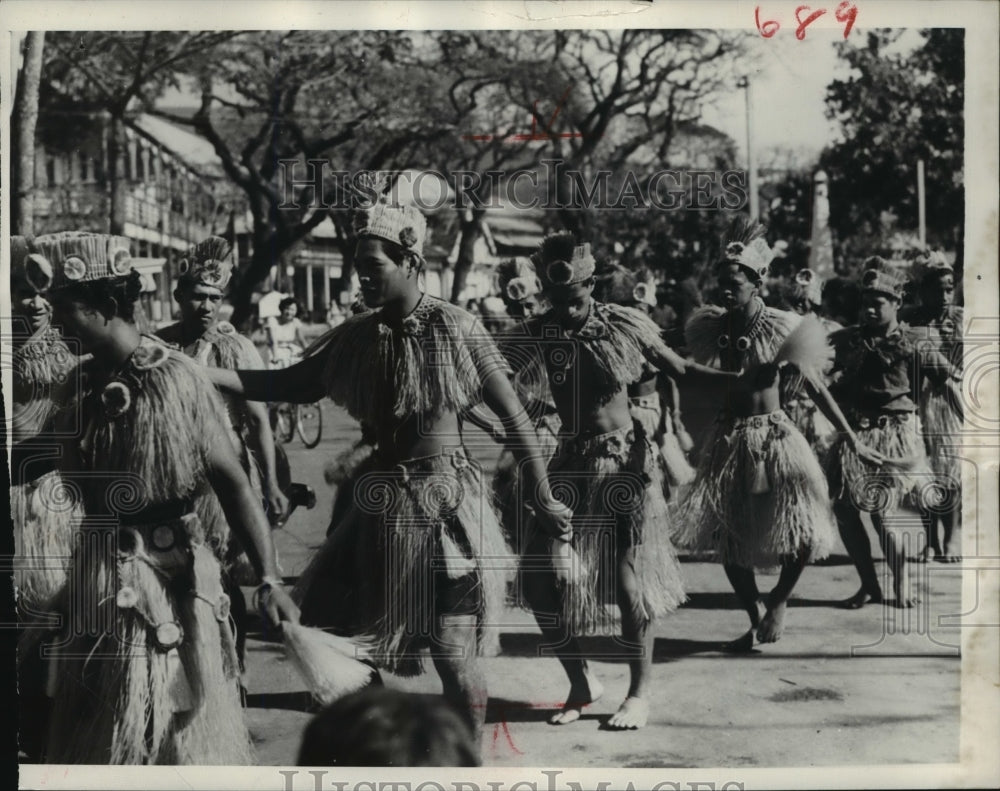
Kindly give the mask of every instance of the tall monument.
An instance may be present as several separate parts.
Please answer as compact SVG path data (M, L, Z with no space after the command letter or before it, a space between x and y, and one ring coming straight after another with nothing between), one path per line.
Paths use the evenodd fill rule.
M828 177L824 170L818 170L814 177L814 196L809 258L808 267L825 280L835 276L833 256L832 240L829 224L829 213Z

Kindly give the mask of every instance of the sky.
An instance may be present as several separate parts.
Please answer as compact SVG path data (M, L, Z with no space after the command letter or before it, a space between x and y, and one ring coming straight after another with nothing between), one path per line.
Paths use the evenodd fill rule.
M833 78L846 76L848 68L835 57L834 42L842 38L838 31L817 30L800 41L792 35L776 35L770 39L753 36L750 45L758 59L758 69L752 76L752 119L756 147L759 152L778 146L801 150L812 157L836 137L836 125L824 117L826 87ZM746 153L746 116L745 91L738 89L718 100L715 106L707 109L704 121L726 133L736 141L742 158Z
M834 79L845 79L850 76L850 69L846 62L838 58L834 45L843 40L842 29L808 29L804 40L799 41L792 32L780 31L769 39L754 35L750 44L759 68L753 76L753 107L752 120L759 163L764 165L764 154L770 149L781 147L794 149L807 161L816 157L823 147L839 139L838 125L825 117L826 86ZM741 158L746 156L746 108L744 90L735 90L705 111L704 122L726 133L736 141ZM901 52L912 50L922 39L915 29L906 31L893 48ZM863 41L860 30L855 30L851 38L857 47Z

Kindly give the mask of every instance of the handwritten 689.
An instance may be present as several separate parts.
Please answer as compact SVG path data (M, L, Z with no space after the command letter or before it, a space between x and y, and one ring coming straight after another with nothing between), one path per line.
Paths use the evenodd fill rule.
M800 5L795 10L794 14L797 25L795 35L797 39L804 40L808 26L827 13L827 9L813 9L805 5ZM834 13L836 20L844 25L844 30L843 34L845 39L849 36L858 15L858 9L856 5L848 0L846 0L838 5ZM755 9L755 23L762 37L767 38L773 37L782 26L777 20L761 20L760 9L758 5Z

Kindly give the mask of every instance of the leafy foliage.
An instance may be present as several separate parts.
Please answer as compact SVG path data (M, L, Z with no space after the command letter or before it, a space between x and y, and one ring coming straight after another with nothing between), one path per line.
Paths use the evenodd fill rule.
M910 55L899 54L901 30L874 30L867 33L863 47L849 42L838 43L839 54L855 69L850 78L832 81L827 90L828 115L840 123L844 140L823 152L820 165L830 176L831 223L840 271L847 272L867 255L884 251L888 238L898 231L915 232L918 224L917 160L925 161L927 238L929 246L961 249L964 218L963 153L964 129L964 28L939 28L920 31L922 42Z

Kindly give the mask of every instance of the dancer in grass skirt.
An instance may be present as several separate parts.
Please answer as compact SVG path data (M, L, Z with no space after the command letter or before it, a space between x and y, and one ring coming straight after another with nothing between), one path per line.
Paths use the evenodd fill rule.
M549 536L539 531L529 535L522 554L522 586L547 644L552 645L570 680L570 691L563 708L549 719L552 724L567 724L579 718L582 708L600 696L601 684L589 671L576 638L584 633L620 633L630 671L630 687L623 703L607 723L612 730L644 727L649 715L648 686L652 657L653 621L673 611L684 599L680 568L670 539L661 468L651 439L629 410L627 384L638 381L647 367L680 375L695 369L716 377L728 375L687 363L663 344L658 327L641 311L593 300L595 262L588 244L577 245L572 234L547 236L533 260L552 309L525 323L536 343L561 420L560 445L548 468L552 482L574 511L572 532L562 537L564 549L552 553ZM606 607L616 603L620 626Z
M959 379L950 377L939 382L924 378L918 400L919 410L928 457L937 482L935 490L928 493L928 502L922 504L921 514L926 534L926 545L915 557L920 563L932 559L947 563L959 562L961 558L962 477L957 445L963 428L963 413ZM952 363L960 377L963 365L963 308L955 303L955 283L953 266L937 250L921 254L914 263L920 278L919 292L920 305L900 310L900 321L925 334L927 343L939 342L939 351ZM943 534L939 536L938 524Z
M299 616L295 606L279 586L267 521L241 469L228 434L224 406L199 366L150 336L141 336L133 321L141 280L131 264L126 239L97 234L67 233L38 237L34 266L36 283L47 279L56 322L93 357L83 363L68 411L83 422L70 436L60 459L64 476L83 482L84 514L64 587L52 606L62 623L50 669L54 713L45 760L54 763L129 764L248 764L253 756L239 700L234 642L217 553L227 538L220 526L201 523L194 502L211 486L253 556L257 570L273 589L266 615L272 624Z
M906 550L886 523L906 497L913 496L922 507L937 484L926 454L917 403L923 379L938 387L954 387L960 375L940 350L942 345L924 329L917 331L899 322L898 313L908 276L901 268L874 256L866 261L861 281L863 293L860 323L832 335L837 354L831 389L845 409L860 440L878 452L882 463L874 465L841 440L831 449L829 478L841 537L861 577L861 589L844 604L855 609L869 602L883 602L883 592L871 554L871 546L859 514L869 512L891 572L896 606L912 607L919 598L911 588L906 563Z
M807 562L827 556L834 537L833 519L825 476L813 450L782 408L781 393L803 387L820 409L856 443L845 418L822 383L821 366L829 356L825 333L819 325L800 327L800 316L765 306L758 294L773 256L760 225L741 217L731 225L717 269L719 291L725 307L710 306L697 310L686 324L686 338L694 359L727 370L743 370L744 374L727 388L725 406L703 444L696 480L685 494L678 519L680 527L679 543L697 551L714 551L750 620L750 631L725 646L732 651L751 651L755 638L762 643L777 641L783 633L786 604ZM763 601L756 584L755 568L781 566L778 583Z
M509 370L489 333L472 314L421 292L418 282L426 224L418 209L381 202L357 215L358 246L355 261L365 302L376 310L349 318L315 342L302 362L278 371L211 371L214 381L249 398L311 403L326 395L377 432L374 464L355 484L353 504L300 578L297 590L304 622L370 638L372 658L382 667L403 676L422 672L422 648L429 648L447 698L464 713L479 735L485 718L486 684L477 657L497 647L497 628L505 595L509 554L478 465L464 452L460 430L462 416L483 402L495 413L525 464L536 510L549 518L548 528L558 533L568 521L567 509L552 498L531 426L507 377Z

